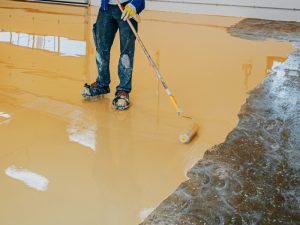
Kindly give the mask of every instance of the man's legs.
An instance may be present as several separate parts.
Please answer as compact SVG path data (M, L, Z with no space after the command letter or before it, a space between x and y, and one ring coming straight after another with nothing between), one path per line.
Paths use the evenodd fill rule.
M118 68L118 72L120 83L117 87L117 91L121 91L122 90L127 92L129 94L132 88L132 76L133 66L135 47L135 38L134 34L126 21L121 20L121 11L118 16L117 14L116 17L117 22L118 20L118 24L120 35L120 56ZM131 21L134 26L136 30L137 28L137 22L132 19L131 20Z
M109 68L110 58L110 52L118 27L117 21L113 17L112 13L112 9L110 6L107 11L103 11L99 10L97 20L93 27L93 32L94 40L96 48L96 61L98 69L98 73L97 82L100 88L108 88L110 83L110 72Z

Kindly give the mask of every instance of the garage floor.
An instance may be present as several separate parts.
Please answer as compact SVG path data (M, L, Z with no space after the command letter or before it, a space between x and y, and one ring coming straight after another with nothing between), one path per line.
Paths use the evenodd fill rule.
M226 28L242 20L242 18L221 17L147 11L143 13L140 34L156 61L167 82L185 111L195 117L200 125L199 136L189 145L181 145L177 139L180 132L189 126L191 121L178 118L139 46L136 51L133 90L131 97L132 107L126 112L116 112L111 108L112 94L98 101L88 102L82 100L81 91L84 83L95 81L96 75L95 51L91 35L91 28L97 14L97 9L69 6L1 0L0 5L0 198L0 224L11 225L51 225L55 224L72 225L130 225L139 223L186 178L186 172L202 157L205 150L224 141L229 132L236 126L241 105L245 102L248 92L258 85L274 67L284 61L293 48L291 44L272 41L257 41L240 39L227 33ZM111 57L112 89L118 84L116 72L120 45L116 38Z

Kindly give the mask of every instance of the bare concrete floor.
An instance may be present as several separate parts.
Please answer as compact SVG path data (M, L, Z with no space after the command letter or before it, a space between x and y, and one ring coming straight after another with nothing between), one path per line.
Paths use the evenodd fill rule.
M132 106L127 112L117 112L111 109L112 94L96 102L83 102L80 95L84 82L93 82L96 77L95 52L90 29L97 15L96 8L85 8L1 0L0 5L0 198L0 224L11 225L51 225L55 224L74 225L125 225L138 224L186 178L186 173L203 155L208 148L224 141L226 136L238 123L238 113L247 96L247 92L257 86L271 69L282 62L293 49L292 44L273 41L253 41L232 37L225 29L243 19L144 11L140 33L179 102L187 112L196 118L201 127L199 136L189 145L181 145L177 140L179 133L190 125L190 121L178 119L141 50L137 47L135 61L133 92L131 96ZM118 37L111 55L112 89L118 84L116 72L119 50Z

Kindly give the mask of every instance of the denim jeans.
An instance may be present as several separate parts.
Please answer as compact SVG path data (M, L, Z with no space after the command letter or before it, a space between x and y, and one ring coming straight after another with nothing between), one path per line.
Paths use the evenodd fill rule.
M117 91L123 90L129 93L132 88L132 74L134 57L135 47L135 37L128 24L126 21L121 20L121 12L117 5L109 5L108 10L104 11L100 9L98 15L97 20L93 27L93 32L94 40L96 48L96 61L98 69L98 74L97 81L100 86L104 88L109 87L110 81L110 71L109 67L110 61L110 51L117 31L119 28L120 38L120 55L118 67L118 74L120 82L117 87ZM137 22L131 19L133 25L137 30Z

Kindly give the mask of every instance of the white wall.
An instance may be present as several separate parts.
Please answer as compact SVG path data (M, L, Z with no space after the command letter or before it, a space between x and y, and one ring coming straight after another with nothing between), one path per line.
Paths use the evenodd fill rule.
M28 0L26 1L36 2L34 1L38 2L42 2L44 1L48 2L52 3L51 2L55 3L60 2L63 4L65 3L66 4L75 4L76 6L77 2L79 4L84 4L84 5L89 3L89 0Z
M208 5L212 5L217 6L215 5L234 6L257 7L271 8L286 9L299 9L300 11L300 1L298 0L160 0L158 1L167 2L175 2L188 3L199 4Z
M256 18L276 20L291 21L300 21L300 0L146 0L146 8L150 10L168 11L175 12L180 12L201 14L216 15L235 16L239 17ZM99 5L101 0L90 0L92 5Z
M90 5L96 6L100 6L100 4L101 0L89 0Z
M256 18L276 20L291 21L300 21L300 0L147 0L146 5L147 9L156 10L177 12L196 13L212 15L218 15L233 16L251 18Z

